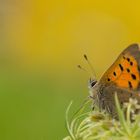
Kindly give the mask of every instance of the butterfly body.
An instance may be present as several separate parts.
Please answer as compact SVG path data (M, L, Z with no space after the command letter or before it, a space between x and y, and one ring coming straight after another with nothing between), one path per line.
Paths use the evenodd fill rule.
M122 104L125 102L128 102L130 98L136 98L140 104L140 49L138 45L139 44L133 44L129 46L119 55L119 56L117 59L111 66L103 75L99 81L95 84L90 86L91 96L95 99L95 103L99 106L100 109L104 109L108 111L113 117L114 115L115 117L116 113L115 103L114 96L116 92L121 105Z

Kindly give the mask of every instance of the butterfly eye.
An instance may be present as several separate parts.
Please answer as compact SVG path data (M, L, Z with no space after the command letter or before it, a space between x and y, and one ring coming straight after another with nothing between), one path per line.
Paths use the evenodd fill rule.
M92 81L91 86L92 87L98 82L96 81Z
M90 78L89 85L91 88L95 86L94 85L98 82L95 80L91 80Z

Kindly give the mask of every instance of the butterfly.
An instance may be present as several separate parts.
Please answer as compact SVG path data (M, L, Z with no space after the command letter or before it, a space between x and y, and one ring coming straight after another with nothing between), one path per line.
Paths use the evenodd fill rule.
M140 103L140 46L137 44L133 44L129 46L128 46L118 57L116 60L110 67L103 75L100 79L99 81L94 80L90 80L90 93L92 98L95 99L96 104L100 107L99 108L107 110L112 116L116 116L116 112L115 101L114 96L116 92L121 106L124 102L128 102L130 98L134 98L138 100L138 103Z

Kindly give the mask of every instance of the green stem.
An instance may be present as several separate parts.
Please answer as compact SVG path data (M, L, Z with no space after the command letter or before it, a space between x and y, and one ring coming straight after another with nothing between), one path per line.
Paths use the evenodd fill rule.
M70 128L68 115L70 108L73 102L71 101L68 107L67 106L66 114L66 118L65 116L67 129L72 139L73 140L75 140L75 138Z
M130 117L131 113L131 106L133 105L129 104L128 104L126 116L128 126L130 127L131 123Z

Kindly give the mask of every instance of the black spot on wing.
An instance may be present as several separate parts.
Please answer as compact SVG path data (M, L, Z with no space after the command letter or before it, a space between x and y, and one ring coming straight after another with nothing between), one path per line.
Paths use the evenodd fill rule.
M124 55L123 58L124 59L126 59Z
M130 62L131 67L133 64L133 62Z
M124 69L122 65L120 64L119 63L120 70L123 71Z
M130 69L128 68L126 69L129 74L130 70Z
M135 80L136 80L136 75L132 74L131 75L132 79Z
M132 84L129 80L128 83L129 88L132 88Z
M110 81L110 78L106 79L109 81Z
M130 58L127 58L127 61L130 62Z
M113 72L113 75L116 76L116 72Z

